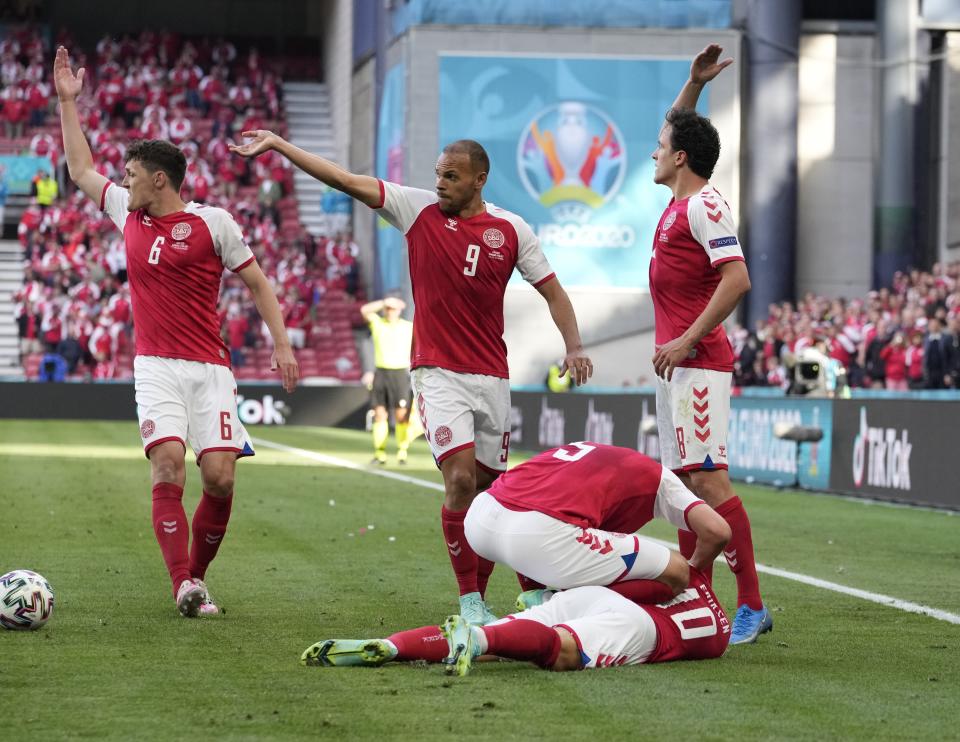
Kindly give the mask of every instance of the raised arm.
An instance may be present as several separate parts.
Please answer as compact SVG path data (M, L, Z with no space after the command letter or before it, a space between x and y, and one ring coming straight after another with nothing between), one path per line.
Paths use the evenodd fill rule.
M54 79L61 109L61 123L65 152L70 178L87 196L98 202L109 180L95 170L89 145L82 131L76 105L76 99L81 90L85 71L81 66L75 75L71 69L68 53L65 47L61 46L57 49L54 66Z
M264 130L242 131L243 138L250 140L241 145L229 145L230 151L245 157L253 157L273 149L300 169L320 181L358 200L372 208L376 208L382 205L379 181L373 177L351 173L325 158L310 153L288 142L272 132Z
M673 104L672 108L680 108L695 109L702 89L725 68L734 62L731 57L722 61L718 61L723 48L716 44L710 44L695 57L691 65L690 76L682 88Z
M568 295L558 280L554 277L537 287L537 289L547 302L552 317L563 338L566 348L564 360L560 370L560 376L569 371L575 385L584 385L592 375L593 369L592 362L583 349L575 313Z

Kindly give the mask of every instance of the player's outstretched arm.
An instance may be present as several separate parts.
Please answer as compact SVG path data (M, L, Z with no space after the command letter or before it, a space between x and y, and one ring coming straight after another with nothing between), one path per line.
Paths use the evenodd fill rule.
M560 376L569 371L575 385L584 385L592 375L593 371L592 361L583 349L575 313L568 295L557 278L552 278L536 288L546 300L553 320L560 331L566 346L566 352L560 371Z
M54 66L54 79L61 109L61 123L65 152L70 179L88 196L98 202L108 180L94 169L92 155L86 139L82 131L76 106L76 99L81 90L85 71L81 66L74 75L71 67L68 53L65 47L61 46L57 49Z
M274 351L271 361L272 369L280 371L282 387L289 393L294 391L299 378L299 367L294 354L285 328L281 311L272 287L257 262L253 261L238 273L251 292L260 315L266 323L274 343Z
M695 550L690 560L690 565L701 571L709 567L720 554L731 538L731 530L726 521L708 505L704 504L691 508L687 516L690 527L697 535L697 541Z
M276 151L300 169L320 181L355 198L371 208L381 207L380 185L376 178L352 173L324 158L310 153L288 142L273 132L263 130L243 131L241 137L250 140L241 145L229 145L230 151L245 157L255 157L270 150Z
M714 78L725 68L734 62L731 57L722 61L718 61L723 48L716 44L710 44L695 57L691 65L690 76L684 85L673 104L673 108L684 108L695 109L700 94L705 85Z

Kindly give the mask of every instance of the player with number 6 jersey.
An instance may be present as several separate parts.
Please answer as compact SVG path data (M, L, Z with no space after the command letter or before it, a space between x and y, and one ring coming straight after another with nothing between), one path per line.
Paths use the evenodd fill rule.
M577 442L544 452L510 470L473 501L465 521L466 538L480 557L507 564L521 576L521 585L531 592L520 597L525 607L543 596L532 583L559 589L605 584L638 602L657 603L671 598L688 586L688 563L677 553L633 533L654 518L664 519L694 536L698 546L689 563L698 570L710 565L729 539L730 531L723 519L679 482L677 476L652 459L634 450L590 442Z
M274 341L273 367L281 370L283 387L290 393L297 383L298 369L273 289L256 262L233 218L224 210L181 201L179 193L187 165L183 153L170 142L156 140L132 142L125 152L125 172L122 187L110 182L95 169L90 149L81 128L75 100L82 90L84 67L73 73L66 48L58 48L53 74L59 99L64 146L71 180L108 215L124 236L136 339L135 392L142 442L152 469L152 524L170 577L178 611L188 617L216 615L219 611L203 579L224 538L231 511L236 459L254 454L249 438L237 414L236 387L216 310L223 270L235 271L248 286ZM185 479L185 450L188 442L196 455L203 487L201 500L189 525L182 502Z
M308 153L270 132L259 130L242 133L250 141L231 150L249 158L274 149L310 175L368 205L407 237L411 286L415 305L413 346L411 360L413 389L421 423L444 480L445 496L441 514L446 546L460 590L460 613L473 623L486 623L495 619L482 599L493 563L478 559L463 534L463 519L473 498L506 470L510 440L510 401L506 348L503 338L503 302L507 281L515 268L544 297L566 347L562 371L569 371L580 385L592 374L592 363L583 351L572 303L547 263L532 229L518 216L483 200L482 193L491 164L483 146L472 140L459 140L444 147L437 162L434 191L411 188L346 171L323 158Z

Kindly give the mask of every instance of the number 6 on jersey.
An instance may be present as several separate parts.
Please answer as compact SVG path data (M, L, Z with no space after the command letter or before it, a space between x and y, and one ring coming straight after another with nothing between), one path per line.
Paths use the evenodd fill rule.
M152 245L148 257L148 263L156 266L159 262L161 248L165 241L164 236L157 236Z

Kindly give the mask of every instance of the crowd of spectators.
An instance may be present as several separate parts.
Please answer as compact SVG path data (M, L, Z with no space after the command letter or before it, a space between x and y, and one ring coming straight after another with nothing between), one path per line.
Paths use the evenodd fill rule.
M792 370L804 349L814 348L843 368L849 386L855 388L882 388L899 391L914 389L960 389L960 263L935 264L930 272L915 270L896 274L891 287L869 292L865 298L847 299L829 299L808 294L798 303L785 302L771 305L767 319L757 321L753 331L738 326L730 335L736 355L735 383L739 386L769 386L790 389L794 381Z
M70 48L73 65L85 67L84 92L78 102L97 168L115 183L122 180L125 143L136 138L166 138L182 147L188 162L182 193L184 200L224 207L235 217L266 274L274 281L294 347L310 347L321 301L329 294L354 303L358 293L358 248L348 233L315 238L299 221L289 162L272 152L253 161L231 155L226 146L244 130L270 127L282 132L280 70L252 48L241 56L231 41L182 39L171 33L146 31L137 36L103 37L90 55L75 46L64 31L54 41ZM58 114L51 76L53 55L36 32L28 30L0 40L0 73L3 83L1 114L8 137L20 137L31 153L51 157L64 195L46 203L35 196L22 216L17 235L25 251L25 281L14 298L22 355L44 352L61 356L66 374L108 378L128 376L133 334L122 235L93 202L65 183ZM235 366L244 366L253 350L270 340L240 279L227 273L220 293L224 332Z

